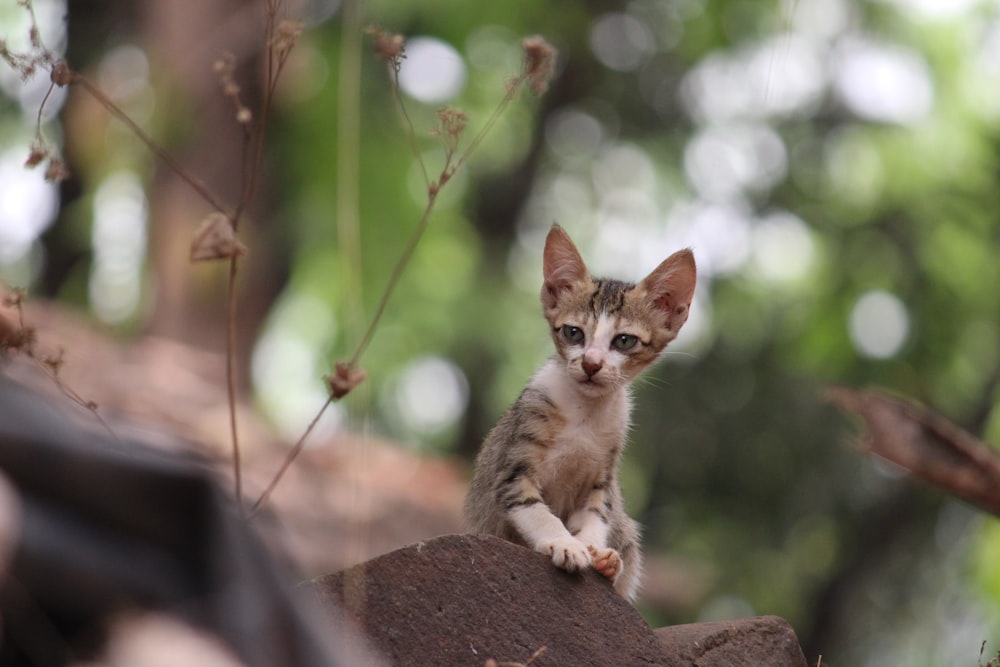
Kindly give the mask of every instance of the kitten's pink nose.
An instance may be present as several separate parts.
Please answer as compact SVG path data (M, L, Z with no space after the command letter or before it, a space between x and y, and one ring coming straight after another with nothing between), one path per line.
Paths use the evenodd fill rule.
M589 378L593 377L602 367L603 363L600 361L591 361L585 357L582 362L582 368Z

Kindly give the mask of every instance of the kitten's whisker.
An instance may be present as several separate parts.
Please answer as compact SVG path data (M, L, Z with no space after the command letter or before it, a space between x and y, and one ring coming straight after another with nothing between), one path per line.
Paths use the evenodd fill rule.
M653 375L644 375L633 381L633 385L640 386L652 386L657 388L661 388L673 386L673 383L666 378Z

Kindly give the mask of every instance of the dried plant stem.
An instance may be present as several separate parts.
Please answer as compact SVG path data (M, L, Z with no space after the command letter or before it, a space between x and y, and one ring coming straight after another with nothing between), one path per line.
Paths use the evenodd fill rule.
M291 464L300 453L308 437L314 429L325 412L329 408L333 401L332 395L325 402L294 446L290 449L282 464L270 482L256 502L252 506L249 517L252 518L267 501L281 479Z
M227 297L226 380L232 444L232 461L234 480L234 491L238 510L243 513L241 458L238 436L236 398L235 357L236 285L238 266L237 257L230 258Z
M349 329L360 330L364 319L361 285L361 256L359 199L360 111L361 62L360 0L345 0L343 7L338 99L337 203L336 222L338 244L343 260L340 267L342 283L357 286L347 291L346 320ZM251 519L267 501L286 471L302 450L307 439L334 400L330 395L294 446L288 452L282 464L251 508ZM276 62L269 47L268 60L268 86L264 99L268 101L273 97L273 86L284 64L283 59ZM269 0L269 23L274 23L273 0ZM266 105L262 115L267 116Z
M406 129L406 133L412 151L421 171L425 187L429 189L431 185L429 176L417 139L416 133L411 118L401 97L398 74L400 70L395 62L388 64L392 71L392 85L390 86L394 102L404 121Z
M353 286L346 291L346 319L348 330L359 331L363 325L364 315L361 286L362 282L359 200L360 111L361 66L361 20L359 0L345 0L343 7L338 95L337 190L336 218L337 240L341 255L340 276L342 284ZM326 400L297 442L288 452L282 464L252 507L250 519L263 507L290 466L298 456L321 418L335 399L331 394Z
M244 512L242 480L242 459L239 443L236 398L236 339L238 256L234 254L229 260L229 265L226 302L226 381L231 439L232 462L235 500L240 514ZM265 34L267 48L266 85L262 106L262 112L255 138L248 124L244 124L241 195L235 211L229 221L235 235L243 211L253 197L263 151L263 128L273 89L272 80L272 44L271 37L274 31L274 22L277 9L274 3L269 1L267 5L267 18Z
M85 90L109 112L127 126L140 141L178 176L192 187L210 206L226 215L235 232L239 217L253 190L253 177L244 173L244 181L251 183L244 188L240 202L235 212L228 212L228 208L199 180L193 176L165 150L161 147L135 122L94 84L76 71L71 71L71 82L78 84ZM237 256L230 258L229 281L227 299L227 338L226 375L232 442L235 494L238 506L242 512L242 484L241 461L237 429L235 378L235 319L236 308L235 287L237 275Z
M419 223L410 237L399 259L396 263L382 294L367 328L348 364L352 367L356 366L374 336L381 318L392 295L429 223L437 197L437 192L431 192Z
M470 142L454 164L447 173L448 178L459 170L478 147L486 136L515 97L521 85L526 80L523 75L513 81L504 97L484 124Z
M80 85L86 91L111 114L127 126L140 141L178 176L192 187L210 206L226 215L235 232L242 211L253 192L254 176L245 169L244 174L244 188L236 212L228 212L228 208L200 181L193 176L167 152L162 148L97 86L76 71L70 73L70 82ZM230 258L229 279L227 298L227 333L226 374L232 445L235 494L238 505L242 512L242 484L241 461L237 428L235 373L235 335L236 303L235 288L238 269L238 257Z
M235 374L237 297L238 253L229 258L229 266L226 299L226 382L231 438L232 462L234 482L234 493L238 511L243 515L242 470L241 457L238 434L238 420L236 402L236 379ZM229 221L235 235L239 225L240 215L252 196L254 190L253 183L253 169L248 170L247 165L250 161L247 154L253 140L248 132L244 135L243 150L243 190L235 212Z
M93 414L94 416L102 426L116 441L121 442L117 434L98 411L98 406L92 401L87 401L75 391L66 385L51 366L43 361L38 362L45 371L52 379L61 392L68 398Z
M351 367L355 367L371 342L386 307L394 291L429 223L440 190L448 183L450 179L467 161L516 95L518 89L526 78L522 75L510 85L506 94L483 126L455 161L450 150L446 152L445 164L437 183L431 183L424 169L424 178L428 185L428 199L422 215L403 252L395 265L366 330L348 364ZM407 134L413 138L415 135L398 88L398 78L393 77L393 91L395 100L407 122ZM424 168L415 139L411 143L422 170Z
M193 176L153 139L97 86L63 61L57 61L40 41L33 7L30 0L18 0L29 13L34 51L38 50L38 55L24 56L9 53L3 46L2 55L9 64L25 76L37 65L43 63L50 67L52 83L38 109L36 120L36 140L27 166L34 166L44 159L47 150L41 137L41 129L43 110L54 86L79 85L109 113L120 121L156 156L218 212L224 215L235 237L241 217L255 194L263 160L265 129L278 80L301 29L301 24L283 20L278 24L278 16L285 7L285 0L266 0L265 48L266 52L264 94L256 124L251 128L252 116L239 100L239 88L231 79L231 70L226 69L226 94L232 98L237 110L237 121L244 129L240 198L234 210L229 210L203 183ZM240 252L235 252L229 256L229 265L226 308L226 380L231 432L235 491L238 506L243 512L241 460L237 424L236 397L236 293ZM57 375L57 364L42 362L66 395L91 410L111 432L93 404L85 401L61 383ZM51 159L50 170L58 178L65 172L61 160ZM357 0L345 3L352 8L357 19ZM344 32L359 32L356 19L354 25ZM356 78L360 79L360 64L356 64ZM24 315L20 313L22 330Z
M344 0L340 55L337 121L338 128L336 228L340 258L341 284L347 286L344 291L347 328L352 338L362 329L364 321L362 260L360 225L360 195L359 166L361 123L361 21L360 0Z
M448 154L439 185L431 184L424 171L428 186L428 199L420 219L395 265L367 327L347 365L349 367L356 367L372 340L387 306L408 264L429 224L440 190L448 180L447 174L453 173L458 164L451 168L451 154ZM290 450L281 467L259 499L254 503L251 516L265 503L285 472L300 452L306 439L322 415L334 400L332 395L323 405L295 446ZM394 78L393 83L394 96L402 111L405 119L409 120ZM493 123L512 98L513 94L509 93L490 119ZM475 146L471 145L463 155L462 161ZM418 150L415 140L412 144L419 160ZM410 134L414 134L412 125L408 123L407 127Z
M264 36L265 40L265 86L256 123L251 130L249 110L244 120L240 115L244 111L241 103L237 104L237 120L244 129L243 145L241 194L235 212L228 218L234 234L238 231L241 216L254 197L263 162L265 132L277 84L300 28L283 21L280 27L277 22L278 15L284 4L284 0L267 0ZM226 369L227 393L230 421L235 491L238 508L243 513L241 460L237 422L235 365L236 361L237 282L240 254L233 254L229 259L229 273L227 296Z
M265 86L260 113L257 122L258 131L252 141L249 160L245 160L244 187L241 197L241 204L248 203L256 189L257 180L260 176L263 159L265 135L276 88L287 59L288 52L275 53L275 38L277 21L281 0L268 0L265 36L266 41Z
M370 321L347 366L355 367L371 341L389 301L424 232L429 224L439 189L428 188L428 200L418 225L411 235L401 256L395 265ZM332 396L327 399L302 436L289 452L282 465L258 500L254 503L251 514L252 517L267 500L288 468L301 451L307 438L313 430L321 417L334 400Z
M445 161L437 181L431 181L422 158L412 121L401 96L398 82L399 62L403 56L402 39L375 28L379 53L390 65L392 95L404 121L406 133L412 150L420 166L427 190L427 202L419 220L391 273L373 314L349 361L335 364L335 373L327 377L331 390L331 395L300 440L291 450L279 472L254 506L255 510L261 506L284 472L301 450L302 444L330 403L349 393L364 376L358 364L371 342L389 302L429 223L440 191L466 162L514 99L525 82L530 82L536 93L544 91L556 52L539 38L522 41L526 54L524 70L508 83L505 95L482 127L456 159L458 135L464 126L464 114L452 114L447 121L442 111L440 133L445 140ZM344 261L342 271L345 285L352 276L361 284L359 219L357 201L357 157L359 153L360 117L357 102L360 98L358 40L360 33L357 0L346 0L344 14L339 97L338 206L338 236ZM348 298L360 299L360 289L348 290ZM544 646L528 662L533 660L544 651Z
M63 351L60 347L55 355L39 355L36 349L35 330L26 323L23 305L24 291L19 289L14 291L14 298L4 299L0 305L13 305L17 312L18 329L15 333L16 342L0 340L3 345L0 349L0 354L10 350L20 353L39 366L52 380L63 395L73 402L90 412L115 440L120 440L115 432L99 412L97 404L93 401L89 401L63 382L59 375L59 370L63 364ZM4 358L0 356L0 362Z
M38 111L36 116L35 133L35 140L41 140L41 134L42 118L44 111L46 105L52 92L56 86L55 82L51 82L42 100L39 105Z
M75 70L72 74L72 82L78 84L83 88L110 113L127 126L134 134L141 141L178 176L186 182L209 204L215 209L226 214L231 220L234 216L229 213L227 207L218 200L204 184L194 177L175 159L161 147L119 107L94 84Z

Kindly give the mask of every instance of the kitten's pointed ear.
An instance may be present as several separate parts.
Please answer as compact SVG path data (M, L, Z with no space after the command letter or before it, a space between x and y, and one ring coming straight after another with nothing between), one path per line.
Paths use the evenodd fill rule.
M674 253L664 261L641 282L655 307L666 315L668 329L677 332L686 320L695 291L697 271L694 256L689 248Z
M542 306L547 310L555 307L562 292L577 284L589 280L589 273L582 258L567 233L559 225L554 225L547 234L543 259L543 271L544 281L541 292Z

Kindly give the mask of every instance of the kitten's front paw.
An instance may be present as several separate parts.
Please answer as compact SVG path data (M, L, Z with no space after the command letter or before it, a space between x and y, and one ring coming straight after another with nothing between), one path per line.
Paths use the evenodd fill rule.
M616 550L607 548L602 549L598 549L592 546L588 546L592 566L606 578L613 582L621 572L623 568L623 563L619 554Z
M590 565L591 557L587 546L575 538L571 537L561 537L553 540L540 543L537 548L538 551L551 557L553 564L558 567L569 572L575 572L583 569Z

